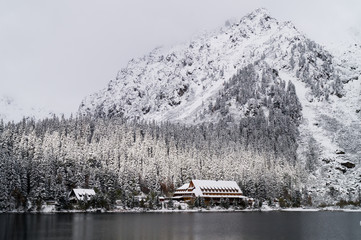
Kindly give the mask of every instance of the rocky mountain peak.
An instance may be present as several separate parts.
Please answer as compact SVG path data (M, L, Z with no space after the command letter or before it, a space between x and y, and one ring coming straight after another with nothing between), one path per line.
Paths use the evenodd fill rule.
M265 8L258 8L256 9L245 16L241 19L248 19L253 20L257 19L258 22L262 20L268 21L272 19L274 19L271 15L269 11Z
M214 100L218 92L223 88L223 84L240 69L259 60L265 60L272 67L278 70L283 69L301 74L302 81L309 81L310 74L319 74L318 78L323 78L323 71L320 67L315 65L316 60L320 57L319 65L327 60L328 54L297 31L295 27L289 22L280 23L270 15L266 9L260 8L250 13L237 22L210 34L203 35L187 43L173 47L167 50L163 48L157 48L149 54L141 58L131 60L126 67L119 71L115 79L110 82L107 88L84 99L79 109L79 114L94 114L100 116L112 116L116 115L147 120L166 121L185 121L191 123L195 121L195 113ZM305 64L304 58L312 59L312 64ZM300 54L302 57L299 61Z

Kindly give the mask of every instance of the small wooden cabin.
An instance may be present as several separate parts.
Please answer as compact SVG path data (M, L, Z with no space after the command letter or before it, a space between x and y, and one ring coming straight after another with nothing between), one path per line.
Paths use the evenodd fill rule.
M73 189L69 194L69 200L72 201L84 201L85 199L89 200L91 197L95 196L95 191L92 189L83 189L77 188L79 189Z

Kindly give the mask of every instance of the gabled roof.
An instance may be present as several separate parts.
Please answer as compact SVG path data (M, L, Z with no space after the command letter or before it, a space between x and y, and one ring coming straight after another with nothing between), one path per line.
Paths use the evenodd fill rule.
M225 181L205 180L192 180L189 184L185 184L176 190L174 195L177 196L184 194L193 193L197 197L223 197L228 196L241 197L242 193L241 189L235 181Z
M193 183L196 188L207 188L205 187L212 188L210 187L219 188L233 188L240 189L238 185L235 181L225 181L207 180L192 180Z
M222 193L226 193L231 192L242 194L242 192L238 185L235 181L225 181L205 180L192 180L191 183L193 183L194 187L195 187L193 191L194 192L196 196L204 196L206 192L219 193L219 195L222 195Z
M175 190L174 195L175 196L183 195L184 194L188 193L188 189L190 184L188 183L186 184L185 184Z
M95 191L92 189L74 189L71 191L73 191L78 201L79 200L84 200L84 197L87 196L87 198L91 198L90 197L95 195Z
M189 183L187 183L183 185L180 187L176 189L178 190L187 190L189 186Z

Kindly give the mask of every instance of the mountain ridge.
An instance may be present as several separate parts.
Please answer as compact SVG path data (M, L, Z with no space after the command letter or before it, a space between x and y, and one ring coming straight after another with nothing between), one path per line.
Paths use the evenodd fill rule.
M138 59L133 59L129 62L127 67L118 72L117 77L109 83L107 89L102 90L84 99L79 108L79 114L96 113L102 115L118 115L156 121L178 121L192 123L194 119L187 119L200 109L202 102L212 100L212 96L222 88L222 84L234 75L240 69L245 66L267 56L271 65L279 65L275 68L290 68L284 60L289 52L297 48L295 42L310 42L316 46L317 54L324 57L329 65L332 60L330 55L320 46L315 44L298 31L292 23L288 22L280 23L269 15L268 11L260 8L244 17L238 22L221 29L217 32L210 35L206 34L189 43L174 47L164 54L163 49L157 48L148 55ZM282 58L270 55L283 54ZM284 43L281 47L275 46L275 43L279 44ZM261 45L263 49L258 49Z
M357 149L357 144L361 143L361 135L356 126L361 119L359 105L360 101L360 64L356 61L359 49L355 44L353 52L337 54L314 42L299 32L291 22L279 22L264 9L257 9L240 20L209 34L205 34L183 45L172 47L167 51L158 48L142 58L131 60L126 68L122 69L114 80L109 83L108 87L84 99L79 108L79 114L110 117L117 116L157 122L167 121L188 124L210 123L223 120L229 123L236 123L258 109L262 109L267 116L271 106L264 103L272 92L272 86L279 86L284 89L291 83L295 86L295 91L302 107L300 120L297 127L300 133L297 141L299 146L297 152L299 161L315 166L310 175L309 187L321 198L327 196L331 186L345 196L349 191L356 195L355 186L359 186L357 173L360 168L359 159L360 153ZM234 94L225 91L225 86L230 84L230 80L249 66L255 67L250 73L255 76L250 80L257 82L252 88L257 94L250 96L247 92ZM266 88L262 89L262 78L273 79ZM356 164L355 168L343 167L348 162ZM339 150L346 154L338 154Z
M359 147L361 143L361 65L358 60L361 56L361 45L355 44L345 50L341 48L332 49L321 46L305 36L291 22L279 22L264 9L259 9L232 23L228 22L220 29L198 36L186 43L167 48L157 48L144 57L132 59L105 88L84 99L77 115L68 117L54 115L50 118L40 119L25 118L18 122L0 122L0 211L37 211L50 199L58 201L62 209L69 209L68 192L77 187L96 188L98 196L94 203L106 208L117 208L120 199L124 209L134 208L134 196L146 194L148 206L159 205L158 197L170 196L175 189L191 179L231 180L238 182L245 195L255 199L254 207L258 208L262 203L283 207L315 207L352 205L358 207L361 201L361 151ZM0 104L11 107L18 106L14 100L6 97Z

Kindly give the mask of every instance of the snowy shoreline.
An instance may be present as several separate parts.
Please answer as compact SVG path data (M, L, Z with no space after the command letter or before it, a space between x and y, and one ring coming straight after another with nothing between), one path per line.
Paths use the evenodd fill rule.
M21 214L51 214L74 213L120 213L118 214L127 213L218 213L251 212L261 212L265 213L270 212L350 212L361 213L361 208L353 209L347 208L349 209L344 209L331 207L321 208L272 208L266 207L268 208L256 209L245 209L241 210L231 209L194 209L180 210L176 209L172 210L169 209L151 210L136 209L130 210L114 210L96 209L92 209L85 211L81 210L45 211L34 211L32 212L18 211L0 212L0 214L8 213Z

